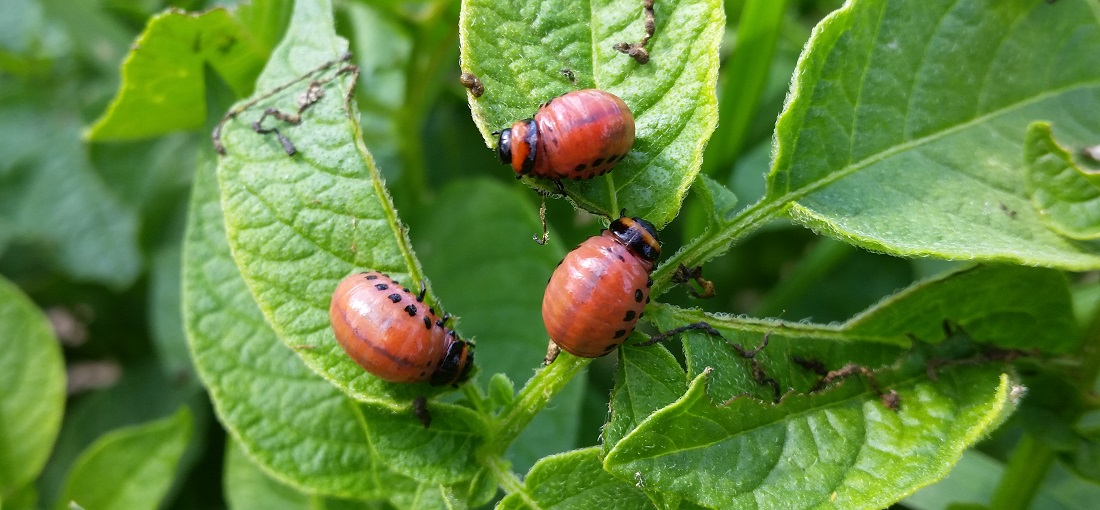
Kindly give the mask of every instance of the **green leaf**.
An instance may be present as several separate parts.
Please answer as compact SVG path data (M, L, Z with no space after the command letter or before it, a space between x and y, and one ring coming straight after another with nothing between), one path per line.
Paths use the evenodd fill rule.
M506 375L502 373L496 373L490 378L488 391L490 400L495 407L502 407L509 404L515 400L515 389L513 381Z
M1057 233L1074 239L1087 240L1100 238L1100 173L1087 171L1076 164L1069 152L1054 140L1050 123L1037 122L1030 125L1027 135L1025 160L1028 165L1029 189L1033 206L1046 226Z
M217 8L200 15L171 10L150 19L143 33L133 45L122 67L122 85L114 100L102 117L89 128L86 137L94 141L135 139L161 135L176 130L190 130L203 126L206 119L204 66L212 67L238 95L248 94L263 62L263 51L228 10Z
M708 176L703 174L693 185L693 189L702 200L702 204L706 213L709 228L726 223L729 217L734 213L734 209L737 203L737 198L731 190Z
M393 471L443 479L472 477L471 412L446 404L431 404L432 427L425 432L411 411L411 399L397 406L360 405L306 367L291 348L283 345L263 317L230 255L211 162L197 173L187 237L184 244L184 317L197 371L207 387L220 420L252 459L279 480L302 490L336 496L367 499L384 497L407 479ZM415 449L405 452L410 441L420 441ZM392 457L380 456L373 443Z
M880 302L870 309L846 322L843 328L855 336L871 341L894 342L910 336L929 342L942 336L943 320L960 327L973 339L1008 349L1036 349L1052 353L1073 351L1082 340L1073 316L1068 284L1063 273L1048 269L993 265L979 266L920 282Z
M683 369L673 355L661 345L649 347L632 347L627 345L619 350L619 359L616 375L616 384L611 396L611 419L603 434L605 453L611 449L616 443L652 413L674 402L687 391L688 378Z
M275 51L258 84L259 95L235 107L244 111L228 119L220 135L227 153L219 159L218 174L227 229L234 259L266 319L283 342L293 347L312 369L359 400L388 406L405 405L420 395L444 391L424 385L390 384L364 371L339 346L332 334L328 311L333 289L342 278L355 271L378 270L411 287L425 279L413 254L405 229L398 217L369 152L362 142L354 106L343 101L352 83L350 73L340 71L339 61L348 44L334 34L329 3L297 2L288 35ZM276 127L298 148L295 156L288 156L275 135L260 135L249 126L260 119L265 108L280 108L288 112L295 112L296 97L306 91L311 80L324 81L321 98L302 114L302 124L295 126L269 117L264 126ZM289 88L266 98L268 92L290 84ZM429 290L428 302L441 307ZM310 73L328 63L328 69Z
M463 510L468 508L461 500L457 499L454 492L448 487L427 483L421 483L414 492L404 492L391 496L390 500L397 508L434 508L452 510Z
M310 497L276 480L268 475L248 459L239 443L229 440L226 446L223 486L223 490L230 509L238 509L261 508L273 510L291 510L298 509L305 510L310 508Z
M43 502L56 502L60 497L70 471L77 458L102 436L116 429L144 424L171 414L186 405L191 409L195 423L203 423L208 415L203 407L206 399L205 394L198 394L194 384L187 384L168 378L156 359L150 357L130 362L121 367L121 374L113 385L84 394L68 402L61 428L46 466L36 483L41 493L40 498ZM189 446L189 451L204 447L205 427L197 428ZM191 462L186 453L180 469L187 469Z
M468 95L474 120L490 148L497 143L489 133L509 127L515 122L533 115L540 104L571 90L596 87L616 94L630 106L636 120L636 140L633 150L613 172L590 181L564 183L570 197L579 207L614 218L622 208L651 221L660 228L672 220L702 164L702 151L718 119L715 92L719 50L725 17L720 0L655 2L656 32L647 46L652 58L643 66L611 47L618 42L637 42L643 35L643 13L641 0L594 0L583 9L561 2L504 2L496 0L464 0L460 20L461 70L476 74L485 85L485 93L478 98ZM530 186L553 191L551 182L528 179ZM562 70L570 70L577 83L573 83Z
M285 31L292 14L294 0L255 0L236 7L236 17L254 39L255 43L264 49L264 55L268 54L278 43Z
M36 259L54 263L77 280L101 282L116 288L126 287L138 276L142 263L137 243L138 229L137 215L121 203L91 166L84 148L79 142L78 126L70 120L72 112L45 103L40 99L20 94L0 98L0 154L6 155L0 162L0 218L0 228L10 226L12 241L43 246L42 252L32 251Z
M654 303L645 314L661 330L705 320L723 334L723 340L698 332L683 333L687 373L697 378L685 396L666 408L655 410L676 397L683 372L672 357L655 348L624 348L607 436L609 451L605 466L624 480L641 471L649 490L668 491L705 506L736 507L755 501L762 507L807 507L825 503L836 490L838 507L885 505L944 475L962 450L1001 421L1015 407L1008 380L994 355L984 357L970 340L989 343L997 347L1063 352L1076 346L1079 336L1072 316L1066 280L1058 271L1014 266L979 266L915 284L840 325L792 324L707 314ZM834 371L853 363L874 375L841 378L815 391L823 376L795 362L796 357ZM895 466L881 457L882 445L892 445L892 454L915 463ZM881 484L890 481L870 499L859 499L859 484ZM899 410L886 408L880 395L896 390ZM770 342L747 360L729 345L735 343L748 352L763 344L765 335ZM793 491L806 498L787 504L777 498ZM820 492L791 489L808 478ZM784 397L772 405L776 389L763 379L772 379ZM811 430L815 446L783 441L802 441ZM951 331L943 331L943 320L951 320ZM638 369L630 360L641 355Z
M226 449L223 485L223 489L230 509L300 510L325 509L362 509L387 508L384 504L377 502L341 500L306 494L280 482L270 476L249 460L240 445L231 440Z
M896 381L901 406L897 412L886 408L876 400L863 399L850 381L818 396L790 395L778 406L743 398L718 407L705 395L710 371L698 375L682 399L652 415L608 453L603 465L622 479L641 479L647 488L675 493L702 505L720 508L808 508L826 505L840 508L885 506L944 476L965 449L1002 421L1013 406L1010 377L994 367L953 367L942 371L937 382L923 380L923 367L911 366L918 376Z
M116 430L101 437L80 456L75 463L57 508L67 508L71 501L87 509L157 509L176 476L178 464L191 435L191 415L185 406L172 416L146 424Z
M592 447L543 458L531 470L524 480L525 492L509 494L497 505L498 510L541 508L576 509L605 508L610 509L631 509L654 508L646 496L632 484L621 481L602 469L599 457L599 447Z
M0 351L0 388L4 388L4 395L0 400L0 498L7 499L14 496L16 491L36 478L42 469L57 437L65 404L65 376L61 351L48 320L29 298L8 280L0 277L0 342L4 347Z
M821 377L792 361L791 356L818 361L831 371L852 363L875 370L893 365L911 349L932 349L928 356L951 359L973 355L984 349L969 345L972 341L1002 349L1038 350L1049 353L1067 352L1079 345L1080 336L1070 310L1068 289L1063 275L1055 270L1014 266L979 266L916 283L841 324L785 323L710 314L659 304L649 306L646 315L662 330L705 320L723 334L725 342L700 333L684 334L684 350L688 375L695 377L710 366L714 370L707 388L712 399L720 402L745 393L764 401L774 400L774 388L756 382L751 365L726 343L737 343L748 351L761 344L766 334L770 344L753 358L764 368L767 375L778 380L781 392L809 390ZM949 339L943 323L948 320L952 341L941 347L922 346L914 340L934 345ZM650 393L658 390L644 386L634 392Z
M461 316L462 331L477 342L476 358L479 365L505 374L512 380L525 381L542 362L548 340L541 316L541 304L546 282L564 255L564 245L553 238L547 246L538 246L531 238L542 229L535 209L516 187L509 188L485 178L458 181L443 190L427 215L423 226L415 231L414 239L426 271L433 275L433 285L441 295L448 296L447 312ZM554 395L552 407L538 414L512 445L508 455L516 470L525 471L541 457L573 448L576 443L583 385L587 377L577 377L562 391Z
M1100 69L1086 56L1100 53L1100 23L1090 2L1078 0L1056 2L982 0L969 2L942 0L916 3L899 0L853 0L818 24L798 66L787 106L776 127L777 156L768 180L767 202L787 204L794 219L816 230L872 250L901 255L1003 261L1071 269L1100 268L1097 245L1069 240L1047 229L1028 201L1026 164L1022 159L1028 125L1040 118L1058 126L1060 139L1071 146L1082 146L1100 139L1097 123L1082 122L1080 112L1100 110Z

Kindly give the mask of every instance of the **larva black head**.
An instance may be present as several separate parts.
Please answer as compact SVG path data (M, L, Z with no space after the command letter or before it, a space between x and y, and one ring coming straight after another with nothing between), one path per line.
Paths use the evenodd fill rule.
M609 230L619 241L644 260L654 264L659 259L661 251L660 241L655 228L652 224L645 220L637 217L631 218L623 216L611 223Z
M493 133L498 135L498 144L496 149L498 157L503 164L511 164L511 129L509 128L498 132Z
M430 384L435 386L448 385L456 385L465 381L468 377L474 361L474 355L471 344L463 340L459 340L453 331L448 331L448 337L454 340L449 347L442 363L431 376Z
M532 172L535 167L536 153L538 137L538 127L536 121L532 119L525 119L514 124L508 129L502 130L498 135L497 155L502 163L511 165L518 177Z

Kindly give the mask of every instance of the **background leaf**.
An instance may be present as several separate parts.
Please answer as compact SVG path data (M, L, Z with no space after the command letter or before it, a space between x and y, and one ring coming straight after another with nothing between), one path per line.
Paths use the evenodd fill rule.
M56 439L64 409L65 374L60 348L45 315L16 287L6 279L0 277L0 342L4 347L0 352L0 387L4 387L4 398L0 399L0 498L7 499L18 489L34 480L42 469Z
M158 508L176 475L177 466L191 435L191 416L187 408L182 408L172 416L139 426L116 430L100 438L75 463L58 508L69 508L69 502L74 502L83 508L131 510Z
M1081 112L1100 110L1100 70L1081 55L1100 52L1100 24L1089 2L1077 0L1056 3L940 0L918 4L892 0L851 1L820 24L800 61L788 106L777 123L777 158L768 179L768 201L791 202L790 213L796 220L822 232L869 249L895 254L1006 261L1071 269L1100 268L1097 245L1071 241L1049 231L1028 204L1024 140L1028 125L1037 118L1052 122L1064 143L1080 147L1100 139L1100 121Z
M37 247L31 253L36 262L56 265L76 280L101 282L116 288L125 287L135 279L141 270L141 260L137 243L138 221L135 212L122 204L90 166L85 150L79 143L78 126L66 112L49 110L35 97L17 96L0 102L0 153L6 156L0 159L0 219L0 228L9 228L10 245Z
M703 148L716 124L717 110L714 89L718 66L717 52L725 18L720 1L693 2L681 1L655 2L656 32L647 47L652 59L644 66L611 48L620 41L636 42L644 35L641 0L595 0L585 9L558 2L504 2L492 0L464 0L460 23L462 71L475 73L485 85L485 94L478 98L468 96L473 117L488 146L495 147L495 139L489 134L533 115L540 104L569 91L596 87L616 94L630 106L636 121L635 147L613 172L590 181L564 183L571 199L581 208L610 217L618 217L621 208L652 221L659 229L672 220L701 165ZM546 190L555 189L550 182L528 179L530 185ZM571 70L575 84L562 70ZM501 167L497 172L512 172L509 167Z

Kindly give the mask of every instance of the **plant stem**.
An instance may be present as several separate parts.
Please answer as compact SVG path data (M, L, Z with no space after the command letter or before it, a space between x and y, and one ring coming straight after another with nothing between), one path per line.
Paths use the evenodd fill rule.
M783 212L790 202L786 196L778 200L765 198L741 211L732 221L710 227L703 233L670 257L656 269L652 276L654 283L650 296L655 298L670 289L671 278L676 268L681 264L689 268L701 265L728 250L732 245L733 240L742 239L774 217Z
M1007 465L1004 473L991 499L990 508L1005 509L1023 509L1029 507L1054 461L1055 453L1048 444L1030 434L1025 434L1018 443ZM1093 316L1084 329L1080 369L1075 372L1073 379L1082 395L1090 395L1100 371L1100 309L1093 311Z
M1054 451L1043 442L1028 434L1023 436L1019 442L991 499L990 507L1002 510L1024 509L1029 508L1054 459Z
M500 486L509 494L520 494L529 508L538 508L536 502L531 499L525 488L523 483L511 469L510 463L498 456L492 456L486 459L485 463L498 481Z
M510 406L504 409L494 425L490 441L485 448L488 456L500 456L533 418L548 404L550 399L557 393L582 369L590 363L592 359L576 357L563 352L554 362L538 371L527 383Z

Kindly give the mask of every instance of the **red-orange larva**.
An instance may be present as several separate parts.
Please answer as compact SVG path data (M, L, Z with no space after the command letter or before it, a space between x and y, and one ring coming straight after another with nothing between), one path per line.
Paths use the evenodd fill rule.
M532 118L519 121L499 133L497 151L501 162L512 166L518 177L528 175L559 181L564 179L581 180L605 174L615 167L629 152L635 140L635 122L629 107L617 96L601 90L587 89L570 92L555 98L542 105Z
M551 340L564 350L576 356L592 358L606 355L620 345L630 335L649 300L649 292L652 281L649 276L660 253L660 243L653 225L643 219L622 217L616 220L598 236L589 238L568 254L552 275L545 291L542 307L543 320Z
M402 383L429 382L433 385L458 384L466 379L473 364L472 345L462 340L437 317L434 310L423 302L424 291L414 294L383 273L370 271L347 276L336 288L330 306L330 319L337 340L350 357L370 373L386 381Z

